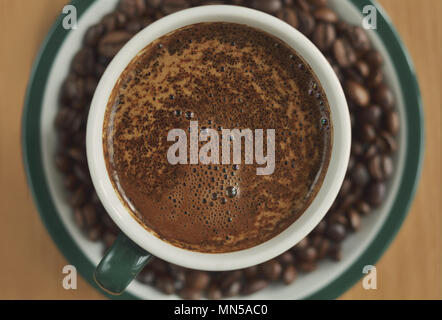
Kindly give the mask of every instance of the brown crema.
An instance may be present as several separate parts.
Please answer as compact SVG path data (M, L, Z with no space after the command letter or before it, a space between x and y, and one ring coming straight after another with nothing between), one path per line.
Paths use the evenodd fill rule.
M123 203L143 226L158 237L176 246L195 251L213 253L231 252L256 246L276 236L288 227L304 212L316 195L321 186L328 167L332 146L332 126L327 98L311 68L295 51L282 41L262 31L242 25L227 23L201 23L182 28L160 38L150 44L135 57L120 77L112 93L106 110L103 134L103 144L107 169L112 182ZM242 164L172 165L168 162L167 151L174 142L166 141L169 130L179 128L188 132L190 120L199 122L199 128L211 128L219 131L221 140L221 129L275 129L275 170L272 175L262 176L256 175L257 164L248 165Z

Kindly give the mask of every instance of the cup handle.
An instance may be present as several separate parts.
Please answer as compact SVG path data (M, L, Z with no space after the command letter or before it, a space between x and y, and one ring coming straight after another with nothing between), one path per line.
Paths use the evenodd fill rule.
M130 283L149 262L153 257L152 255L140 247L124 234L120 233L112 246L101 260L94 273L94 280L101 289L112 295L120 295L127 287Z

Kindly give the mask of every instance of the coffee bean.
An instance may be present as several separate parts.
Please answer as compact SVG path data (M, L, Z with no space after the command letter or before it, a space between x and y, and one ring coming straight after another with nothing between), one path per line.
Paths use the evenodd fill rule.
M364 107L368 105L370 101L370 96L368 91L360 84L354 81L348 80L345 87L348 98L355 102L358 106Z
M383 59L381 54L378 51L374 50L369 50L364 56L364 58L370 66L370 67L374 69L379 68L381 67L383 63Z
M89 48L84 48L81 50L74 56L72 64L72 69L77 75L82 76L86 76L90 74L93 70L95 65L95 58L93 50Z
M202 295L202 292L199 290L192 288L183 288L179 293L180 297L186 300L197 300L201 299Z
M342 223L331 223L328 227L326 233L327 237L336 242L340 242L345 239L346 235L346 230Z
M278 261L274 260L270 260L270 261L263 263L260 267L261 270L265 278L269 280L273 281L279 278L281 274L282 270L281 264Z
M370 74L370 69L368 65L365 61L360 60L356 62L354 66L355 70L360 77L363 78L367 78Z
M207 272L199 271L192 271L187 274L185 287L191 287L198 290L204 290L208 285L210 281L210 278Z
M317 257L318 259L322 259L327 255L330 244L330 242L329 240L322 237L321 236L320 241L317 245Z
M125 30L130 33L132 34L136 34L137 33L141 30L142 30L143 26L141 20L132 20L125 26Z
M348 33L349 39L355 49L358 50L366 51L370 49L371 45L371 43L365 30L362 28L358 26L353 26L348 29Z
M147 6L149 6L151 8L159 8L162 2L162 0L146 0Z
M312 39L315 44L319 49L324 50L328 49L333 43L335 39L336 35L335 33L335 29L333 25L329 23L318 23L313 33L312 38Z
M364 124L361 129L360 133L360 137L363 142L373 142L376 137L376 131L374 127L372 125L368 124Z
M371 208L369 204L363 200L359 200L361 201L356 202L354 206L355 209L362 215L367 215L371 212Z
M382 150L384 153L391 154L397 151L397 144L394 138L390 133L386 131L382 131L378 137L376 141L377 144L380 150Z
M383 171L383 176L384 180L388 179L392 176L394 169L393 162L391 158L391 157L388 156L383 154L381 162L381 166Z
M385 183L381 182L374 182L368 187L367 192L367 200L371 206L376 207L378 207L383 201L386 195L386 188Z
M74 210L74 220L76 224L80 229L84 229L85 227L85 221L82 210L81 209L78 209Z
M299 23L297 15L295 11L291 8L283 8L277 13L277 17L282 20L283 20L292 26L292 27L297 28L299 27Z
M317 268L317 263L315 262L302 262L297 265L297 266L301 272L308 273L315 271Z
M243 275L242 271L238 270L235 270L222 275L221 281L220 284L220 288L224 291L233 283L238 281L241 280L241 279Z
M302 261L305 262L311 262L316 260L317 256L317 251L315 247L311 246L310 246L305 249L298 252L297 257L298 258Z
M367 168L364 163L358 162L355 166L351 172L351 174L352 182L356 185L362 187L366 185L370 180L370 177Z
M369 87L374 88L378 87L382 82L384 79L383 72L382 70L378 68L379 69L371 69L370 75L369 76L367 80L367 83Z
M343 182L340 189L339 193L339 197L342 197L346 195L350 190L352 183L350 180L351 179L346 178Z
M66 97L68 99L72 101L74 101L81 100L84 96L84 80L81 78L79 78L74 75L70 75L65 81L64 85L63 86L63 93Z
M85 223L85 226L88 228L95 226L98 220L97 215L97 213L94 206L91 204L87 204L83 207L82 211Z
M222 299L223 295L221 290L215 285L211 285L208 289L206 295L207 293L207 298L214 300L217 300Z
M136 16L141 15L145 12L146 8L145 1L143 0L120 0L119 7L120 10L126 15L131 18Z
M269 282L265 280L259 279L254 279L244 284L244 286L241 291L241 294L244 295L250 295L262 290L268 286L269 284Z
M305 35L306 36L310 36L314 30L315 28L315 21L313 17L311 15L303 13L299 13L298 15L299 27L299 31Z
M71 203L72 207L77 208L81 207L85 202L86 200L86 192L84 188L82 187L80 187L74 192L70 198L70 205Z
M175 293L175 289L173 280L171 277L164 275L160 275L160 276L156 278L155 283L156 288L160 290L162 292L168 295Z
M258 273L258 268L257 266L253 266L245 269L243 269L244 276L248 279L251 279L256 277Z
M285 268L282 275L283 282L287 285L291 284L295 281L297 277L297 273L296 269L294 265L289 265L285 267Z
M353 49L345 38L337 38L333 45L333 54L335 59L340 67L348 67L352 65L356 62L356 55Z
M361 223L360 217L358 212L357 211L353 209L349 209L347 212L348 224L353 231L355 231L359 230Z
M101 24L103 25L106 32L110 32L114 31L117 27L117 22L116 17L115 15L111 13L112 14L108 14L103 17L100 23Z
M363 124L361 123L366 123L376 127L379 125L381 117L383 113L381 108L377 105L373 104L365 108L360 108L357 113L357 117L358 123Z
M385 125L389 133L394 136L398 134L400 123L399 125L400 122L398 114L396 111L388 111L385 116Z
M101 24L96 24L89 28L86 32L86 33L84 37L84 43L89 46L93 47L96 46L100 38L103 34L105 30L103 25Z
M327 6L328 0L309 0L312 5L316 7L323 7Z
M99 226L95 226L91 228L87 231L87 236L89 240L93 242L98 242L96 241L100 240L102 232L102 228Z
M223 292L225 297L232 297L237 295L241 292L242 286L241 282L240 281L237 281L233 282L226 288L224 292Z
M317 20L329 23L336 23L338 19L338 18L335 12L330 9L326 7L321 7L314 11L313 14L314 18L318 19Z
M337 261L341 261L342 259L342 248L340 243L331 243L328 251L328 255L332 260Z
M155 273L149 268L144 268L138 275L136 279L142 283L150 285L154 283L155 277Z
M351 149L351 154L354 156L358 157L363 155L365 150L363 145L360 143L356 141L355 140L352 144Z
M370 174L372 178L379 181L383 180L384 174L383 175L383 170L381 162L382 157L379 155L371 158L368 165Z
M276 258L282 265L286 265L291 264L295 261L293 254L289 251L287 251L285 252Z
M63 180L63 184L66 189L70 191L72 191L78 186L79 182L79 180L73 175L66 175Z
M162 7L161 7L164 14L168 15L187 8L190 6L187 0L163 0Z
M303 10L302 15L303 15L307 13L311 10L311 8L309 4L306 0L295 0L295 4L302 12Z
M98 50L100 55L106 58L113 58L127 42L131 39L132 35L125 31L116 31L108 34L101 39L99 43Z
M56 167L62 172L67 173L70 171L72 164L70 158L63 153L60 153L60 152L56 154L54 160Z

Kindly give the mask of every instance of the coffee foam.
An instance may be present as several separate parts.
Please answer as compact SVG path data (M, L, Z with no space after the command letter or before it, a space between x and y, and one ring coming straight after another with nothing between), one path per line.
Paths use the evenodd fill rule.
M290 225L301 215L317 193L327 168L331 150L331 127L328 103L323 91L309 67L284 43L260 31L244 26L226 23L206 23L183 28L155 41L139 54L122 75L114 90L107 109L103 140L108 169L114 185L123 201L146 228L168 242L187 249L204 252L228 252L251 247L272 238ZM180 128L188 132L190 120L199 121L200 128L224 129L276 129L276 171L270 176L256 176L257 165L171 165L167 160L167 150L172 143L166 140L169 129Z

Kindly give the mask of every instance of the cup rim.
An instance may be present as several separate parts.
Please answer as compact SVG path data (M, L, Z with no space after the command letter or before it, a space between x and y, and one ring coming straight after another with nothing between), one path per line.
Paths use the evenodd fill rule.
M98 85L91 103L87 124L86 144L88 164L94 187L107 212L120 229L138 245L152 254L168 262L190 268L211 271L224 271L244 268L267 261L283 253L305 237L321 220L331 206L338 193L345 175L350 154L351 136L351 128L348 108L344 93L339 81L328 61L314 44L298 31L283 21L263 12L243 7L227 5L210 5L187 9L167 16L153 23L134 36L120 51L109 64ZM328 168L320 190L310 205L298 219L282 232L269 240L254 247L234 252L220 253L205 253L183 249L175 246L162 240L144 228L131 214L120 200L109 178L104 158L102 136L104 115L110 95L120 75L135 56L151 42L168 33L182 27L202 22L229 22L243 24L268 32L286 43L297 51L311 67L322 86L329 102L333 127L333 145Z

